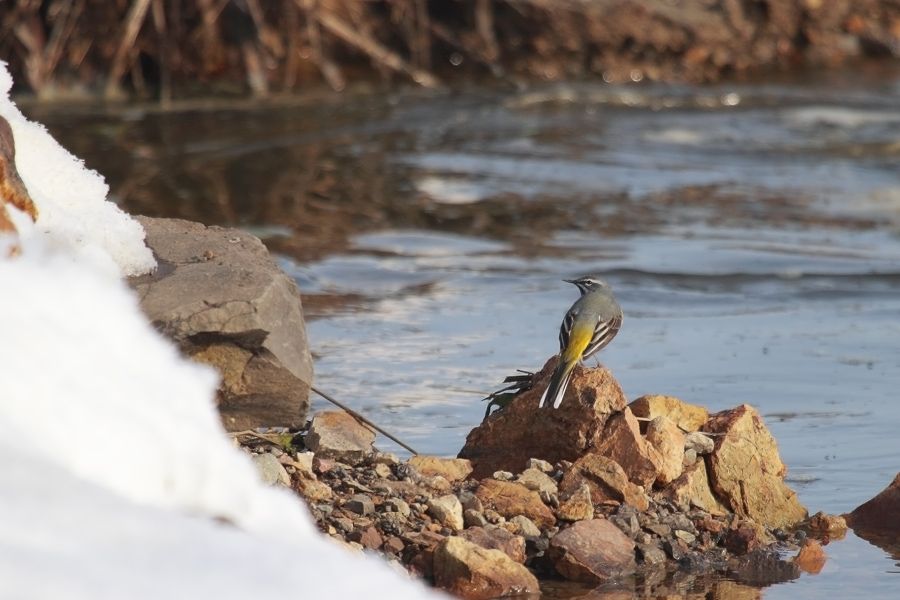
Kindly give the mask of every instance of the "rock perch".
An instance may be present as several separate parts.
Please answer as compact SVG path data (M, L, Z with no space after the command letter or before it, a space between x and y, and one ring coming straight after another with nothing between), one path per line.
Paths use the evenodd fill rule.
M179 344L183 352L196 360L215 366L222 376L218 400L224 427L232 431L265 426L297 427L304 424L309 404L309 386L312 382L313 368L307 341L300 294L294 282L277 267L260 240L239 230L205 225L183 220L136 217L147 232L146 241L160 264L155 274L132 278L129 283L139 294L142 308L158 329Z

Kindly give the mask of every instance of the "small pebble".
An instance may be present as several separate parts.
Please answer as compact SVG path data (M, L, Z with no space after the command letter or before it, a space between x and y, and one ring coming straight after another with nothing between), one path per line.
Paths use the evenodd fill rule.
M548 474L554 470L552 465L547 461L534 458L530 458L527 463L527 468L534 468Z
M466 509L463 514L464 522L465 527L485 527L489 523L482 512L471 509Z
M380 463L375 465L373 469L375 474L379 477L387 479L389 477L393 474L390 467L386 464Z
M374 512L375 508L372 499L363 494L356 494L344 503L344 508L349 511L353 512L360 515L366 515Z
M537 538L541 536L541 531L533 521L523 515L518 515L511 518L509 522L518 528L518 533L526 538Z
M484 517L489 523L496 524L504 523L506 519L496 511L491 509L484 510Z

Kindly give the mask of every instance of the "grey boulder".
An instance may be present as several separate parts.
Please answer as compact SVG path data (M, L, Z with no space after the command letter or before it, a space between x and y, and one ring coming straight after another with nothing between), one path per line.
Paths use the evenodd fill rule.
M183 220L136 217L146 231L146 242L160 263L155 273L130 279L129 283L139 294L142 309L161 332L176 342L185 354L218 370L222 378L218 396L219 409L225 428L232 431L267 426L299 427L304 424L309 404L309 389L313 376L313 366L308 346L300 294L293 280L279 269L260 240L240 230L205 225Z

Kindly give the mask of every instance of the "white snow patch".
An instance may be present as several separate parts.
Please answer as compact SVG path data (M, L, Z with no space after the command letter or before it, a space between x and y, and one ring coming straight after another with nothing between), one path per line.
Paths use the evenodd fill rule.
M16 146L16 163L19 173L39 211L37 226L22 234L44 237L46 242L67 251L76 251L87 246L98 246L111 256L123 274L128 276L150 272L156 265L152 253L143 242L145 234L141 225L107 199L108 187L101 175L84 167L83 162L61 147L41 124L27 120L8 96L13 83L5 62L0 61L0 115L7 119L13 132Z

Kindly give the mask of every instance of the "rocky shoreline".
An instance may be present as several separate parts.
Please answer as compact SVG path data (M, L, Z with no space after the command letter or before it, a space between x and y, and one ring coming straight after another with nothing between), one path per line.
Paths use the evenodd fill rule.
M405 460L375 448L376 433L347 412L327 410L306 421L309 385L295 386L289 382L311 380L312 370L299 296L293 283L274 265L257 239L239 232L180 221L143 219L150 245L162 266L153 277L130 280L157 329L176 340L185 353L216 368L222 375L218 403L224 426L253 460L265 482L293 490L305 502L320 530L349 549L375 553L412 575L462 598L488 598L574 586L592 590L604 586L659 595L700 587L716 597L733 597L737 586L747 585L745 597L758 597L758 587L821 571L826 559L823 545L843 537L849 523L858 535L894 553L900 512L900 474L883 492L844 517L808 512L784 481L786 471L774 438L753 406L742 405L715 413L668 395L650 395L628 402L611 372L603 368L576 368L560 409L538 410L538 399L557 361L555 356L536 374L516 377L517 383L491 399L499 407L470 432L457 458L414 456Z
M300 433L268 439L256 433L237 436L272 484L288 486L305 499L321 531L354 549L375 552L442 589L463 598L488 598L540 590L541 582L564 580L591 586L605 584L634 585L668 581L673 574L695 577L716 575L757 587L820 571L825 559L822 545L847 530L843 518L819 514L810 518L783 481L785 471L774 442L755 410L746 405L707 416L706 410L667 396L644 397L626 406L618 385L606 369L582 369L575 374L566 400L557 414L536 411L537 393L553 364L553 359L534 377L535 389L523 392L471 433L463 453L475 458L417 456L404 460L373 448L375 435L362 423L342 412L319 412ZM544 460L565 442L554 436L529 449L530 456L509 453L520 466L478 474L504 460L479 441L487 428L499 437L513 434L510 423L532 427L521 419L536 414L552 423L585 416L585 406L594 414L582 429L593 430L600 444L587 444L576 459ZM571 430L568 442L585 441L576 428ZM729 475L742 479L732 490Z

